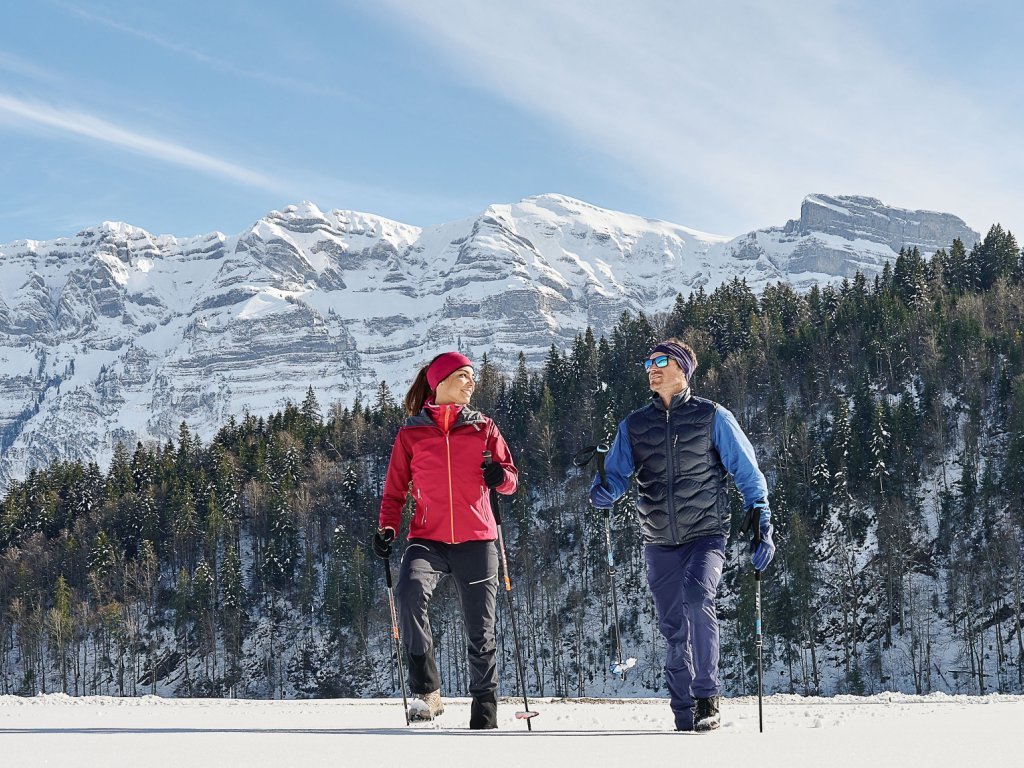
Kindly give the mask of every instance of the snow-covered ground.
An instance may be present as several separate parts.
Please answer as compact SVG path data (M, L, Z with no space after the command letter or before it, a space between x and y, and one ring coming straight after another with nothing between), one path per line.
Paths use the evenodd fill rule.
M499 708L499 731L469 732L467 699L448 700L444 714L434 722L406 727L400 699L271 701L43 696L31 698L0 696L0 766L176 766L336 766L404 768L452 768L456 766L614 766L767 768L836 768L872 766L924 767L1020 764L1020 724L1024 719L1024 697L1003 695L969 696L882 694L870 697L807 698L777 694L764 700L764 732L759 734L757 698L737 698L723 701L723 728L710 734L674 733L665 699L575 700L540 699L530 705L542 713L533 720L533 732L513 716L521 701L503 699Z

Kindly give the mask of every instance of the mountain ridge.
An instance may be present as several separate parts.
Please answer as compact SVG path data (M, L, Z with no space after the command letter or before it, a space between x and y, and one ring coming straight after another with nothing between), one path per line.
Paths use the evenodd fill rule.
M867 227L863 221L929 221L914 245L944 247L957 235L969 246L980 237L954 216L886 207L869 197L809 195L801 206L801 226L772 227L730 239L664 221L607 210L566 196L551 193L489 206L477 216L421 228L371 214L337 209L325 211L308 201L269 212L239 234L155 235L122 222L105 222L66 238L0 244L0 487L57 458L107 461L115 443L173 439L182 420L206 439L232 414L272 412L313 386L322 402L345 401L373 392L382 380L399 392L433 349L454 348L512 367L521 351L532 365L540 362L552 344L564 350L588 326L601 336L624 311L669 311L677 295L742 277L755 290L784 279L798 288L845 278L860 269L870 275L896 256L889 229Z

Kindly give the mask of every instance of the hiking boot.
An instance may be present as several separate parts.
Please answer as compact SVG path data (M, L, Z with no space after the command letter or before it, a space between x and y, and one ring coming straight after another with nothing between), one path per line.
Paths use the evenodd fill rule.
M495 729L498 727L497 722L497 707L495 694L491 693L472 698L471 707L471 717L469 725L470 729L475 730Z
M697 698L696 703L694 717L694 730L698 732L704 732L720 728L721 719L720 714L720 703L721 697L717 695L707 698Z
M417 698L411 700L409 708L409 717L410 721L428 721L433 719L443 713L444 709L439 689L432 692L424 694L419 694Z

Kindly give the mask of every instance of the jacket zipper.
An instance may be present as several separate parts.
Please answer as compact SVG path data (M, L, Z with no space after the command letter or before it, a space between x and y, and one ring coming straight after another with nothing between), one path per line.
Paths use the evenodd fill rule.
M668 469L668 479L666 505L669 518L673 544L678 543L677 523L674 506L674 458L672 449L670 412L671 406L671 401L666 409L665 445Z
M449 426L450 408L446 408L444 418L444 431L446 447L449 496L450 528L450 543L454 544L454 511L450 448L449 435Z

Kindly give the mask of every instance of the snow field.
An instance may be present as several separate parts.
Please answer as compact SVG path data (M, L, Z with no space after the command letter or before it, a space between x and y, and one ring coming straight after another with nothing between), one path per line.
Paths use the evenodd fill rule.
M456 768L460 766L649 766L832 768L871 766L969 766L994 760L1015 765L1024 697L1003 695L969 696L880 694L872 697L807 698L777 694L764 700L765 732L759 734L757 700L753 696L723 700L723 728L710 734L674 733L666 699L539 699L530 703L539 713L532 733L513 715L523 702L509 697L500 700L498 731L469 732L469 699L446 699L444 713L437 720L406 727L400 699L270 701L87 697L53 694L29 698L0 696L0 764L14 766L246 766L319 766Z

